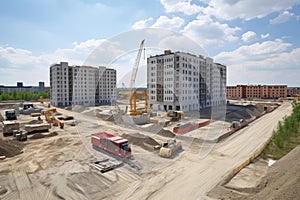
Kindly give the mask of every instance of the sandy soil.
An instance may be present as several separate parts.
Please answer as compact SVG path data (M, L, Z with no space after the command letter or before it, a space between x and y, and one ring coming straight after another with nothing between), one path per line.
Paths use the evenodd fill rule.
M132 147L136 160L140 162L143 167L143 171L135 171L127 165L103 174L89 166L89 162L108 156L92 150L90 142L90 134L104 130L117 135L128 134L143 134L144 140L151 144L159 143L171 139L161 135L117 125L112 121L105 121L98 118L93 110L78 108L78 113L60 109L57 110L67 116L74 116L76 127L66 122L65 129L61 130L57 127L53 127L50 133L43 134L31 139L24 143L23 153L0 161L0 186L6 188L7 192L1 195L0 199L42 199L82 199L208 199L206 193L231 172L234 167L244 160L271 135L275 123L291 111L291 105L286 105L259 119L257 123L253 123L250 127L240 131L235 135L217 144L203 143L199 140L183 138L176 138L183 143L183 151L176 154L170 159L160 158L156 152L150 151L143 147L144 143L138 143Z
M235 188L229 186L232 184L226 184L225 187L220 184L213 189L209 194L210 197L216 199L247 199L251 200L262 199L278 200L299 199L300 195L300 145L299 145L285 156L279 160L267 170L267 172L263 177L260 173L257 177L256 175L256 180L249 180L253 183L260 181L253 187L243 187L242 177L237 178L237 179L233 185L237 186L237 180L242 184ZM251 173L259 173L257 169L253 169ZM248 183L247 186L252 185Z

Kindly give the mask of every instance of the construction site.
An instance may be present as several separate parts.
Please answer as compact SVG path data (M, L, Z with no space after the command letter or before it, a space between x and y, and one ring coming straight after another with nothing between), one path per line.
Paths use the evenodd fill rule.
M228 102L227 106L213 110L207 109L197 113L169 112L154 112L144 110L145 100L137 98L136 106L141 112L135 115L131 113L132 109L126 109L127 100L121 96L118 100L118 106L108 106L86 107L76 105L71 107L59 108L51 106L47 101L33 102L4 102L0 104L1 109L0 182L0 199L39 199L41 195L47 199L141 199L169 197L176 194L171 191L178 191L177 197L182 198L186 195L201 199L205 197L209 191L226 177L230 176L235 168L255 152L272 134L276 121L280 120L291 111L291 103L263 102ZM254 127L253 140L243 132ZM256 128L251 124L261 123L268 126ZM244 151L246 141L248 151ZM266 122L275 123L270 126ZM260 130L266 130L263 135ZM204 169L204 174L200 173Z
M250 162L258 157L267 144L272 138L278 122L293 111L290 101L229 101L224 104L184 112L178 109L154 109L149 104L148 90L135 89L135 81L144 41L142 40L133 70L129 89L118 92L116 101L113 105L90 106L75 105L69 106L52 106L50 99L45 99L41 96L39 102L14 101L0 102L0 119L1 123L0 136L0 199L64 199L206 199L213 198L222 199L222 193L227 194L226 198L238 198L251 197L251 193L243 196L233 195L228 191L234 190L238 192L257 191L253 188L260 187L260 178L250 174L258 174L265 175L268 168L266 160L243 171ZM246 173L248 179L247 184L242 181L246 178L240 172ZM292 188L287 184L285 188Z

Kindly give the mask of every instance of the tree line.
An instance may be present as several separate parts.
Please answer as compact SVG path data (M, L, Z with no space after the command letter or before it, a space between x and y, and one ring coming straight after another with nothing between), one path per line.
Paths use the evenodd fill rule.
M293 106L293 111L291 115L287 117L285 117L283 121L278 123L277 131L276 132L274 137L270 143L269 143L264 151L264 155L273 157L274 159L278 159L285 155L286 154L299 144L300 144L300 130L299 126L300 118L300 103L295 101L294 100L292 104Z
M49 91L45 91L37 93L33 93L25 91L18 91L14 90L11 92L0 92L0 101L9 100L39 100L40 96L43 96L45 98L50 98L50 93Z

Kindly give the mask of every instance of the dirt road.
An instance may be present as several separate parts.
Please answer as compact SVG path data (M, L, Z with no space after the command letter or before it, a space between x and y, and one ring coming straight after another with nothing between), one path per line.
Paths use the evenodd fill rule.
M147 174L142 175L142 180L139 180L133 184L128 185L128 189L121 191L116 195L125 199L208 199L205 194L208 192L225 177L232 171L232 169L244 162L252 154L271 136L272 132L277 127L277 122L287 115L291 113L292 107L290 103L285 103L273 112L264 116L253 123L233 135L222 142L215 145L213 149L207 156L202 159L199 158L207 148L209 150L213 144L203 144L202 148L200 152L195 149L191 149L186 152L185 155L171 165L161 170Z

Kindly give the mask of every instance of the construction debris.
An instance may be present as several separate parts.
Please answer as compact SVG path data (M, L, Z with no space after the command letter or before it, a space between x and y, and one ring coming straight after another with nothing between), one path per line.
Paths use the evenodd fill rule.
M104 173L114 169L123 165L123 162L115 160L106 159L102 159L104 160L97 161L90 164L90 166L98 170L102 173Z

